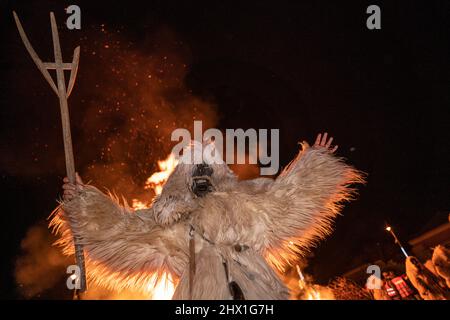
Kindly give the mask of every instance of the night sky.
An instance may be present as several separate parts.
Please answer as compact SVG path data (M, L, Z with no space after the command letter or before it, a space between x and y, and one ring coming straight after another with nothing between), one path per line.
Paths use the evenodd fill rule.
M81 46L79 74L70 101L75 158L78 171L95 185L110 187L130 197L156 168L156 160L165 158L170 149L170 133L173 128L192 125L193 119L201 119L218 128L280 128L280 165L286 166L298 151L298 141L312 141L318 132L330 132L339 146L338 154L357 168L368 173L367 185L360 187L360 198L346 206L342 216L337 219L335 232L312 253L307 271L322 283L363 263L380 259L400 259L398 249L383 229L385 222L390 223L405 242L435 221L444 222L450 208L449 152L450 64L450 3L446 1L361 1L344 4L340 1L297 1L290 3L275 1L245 1L244 5L226 1L208 2L148 1L134 4L130 1L4 1L0 1L0 71L0 185L2 197L1 268L1 297L20 298L14 276L17 257L21 255L21 241L31 226L42 223L56 205L65 170L58 101L24 48L13 20L12 9L17 12L33 46L44 61L53 60L49 11L55 11L65 61L70 62L73 48ZM78 3L82 13L82 30L67 30L65 6ZM366 29L366 7L378 3L382 13L382 30Z

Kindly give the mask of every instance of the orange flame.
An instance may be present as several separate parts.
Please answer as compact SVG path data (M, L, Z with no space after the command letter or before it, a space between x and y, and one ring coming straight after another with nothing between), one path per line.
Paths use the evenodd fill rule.
M158 273L154 273L149 281L148 288L149 298L153 300L167 300L171 299L175 291L175 285L171 274L165 272L158 277ZM167 156L166 159L158 161L158 166L160 171L153 173L146 181L144 189L152 189L156 196L160 194L164 185L168 178L175 168L178 162L172 153ZM139 210L148 208L149 204L141 201L138 199L132 199L132 208L135 210ZM127 297L122 297L122 299L127 299Z
M329 288L307 282L299 266L297 264L296 268L299 276L298 285L301 291L304 291L302 300L335 300L334 296L332 292Z
M173 171L178 163L178 161L172 153L164 160L158 161L158 166L160 171L152 174L147 180L145 184L145 189L153 189L156 195L159 195L161 192L164 184L167 180L170 175Z
M139 210L146 209L148 208L148 204L145 203L137 199L132 199L132 208L135 210Z
M157 161L158 165L160 171L154 173L146 180L144 188L145 190L151 189L154 191L155 195L159 195L162 191L164 185L168 178L175 168L178 163L178 161L171 152L166 159ZM147 209L149 206L149 204L141 201L138 199L132 199L132 208L135 210Z
M172 297L175 291L175 287L174 282L170 273L163 273L160 277L158 282L153 286L149 286L149 291L151 291L151 299L154 300L170 300ZM155 274L154 273L155 281L157 275Z

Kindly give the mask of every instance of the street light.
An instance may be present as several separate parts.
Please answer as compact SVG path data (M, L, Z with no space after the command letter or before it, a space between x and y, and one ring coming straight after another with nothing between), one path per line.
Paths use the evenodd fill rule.
M399 246L402 252L405 256L407 258L409 256L399 240L393 230L391 226L388 226L384 229L387 231L392 235L395 241Z

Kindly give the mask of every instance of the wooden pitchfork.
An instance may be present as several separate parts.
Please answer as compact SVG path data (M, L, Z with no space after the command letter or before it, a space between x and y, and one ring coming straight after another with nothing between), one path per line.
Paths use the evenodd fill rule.
M29 54L44 77L58 97L60 105L64 145L67 177L71 183L76 183L75 169L71 136L68 104L67 100L72 91L77 73L80 53L80 46L76 47L74 51L72 63L63 63L59 37L54 13L50 12L51 27L54 50L55 62L43 62L39 57L33 48L26 35L17 14L13 11L14 18L21 38ZM79 267L80 275L76 278L75 297L77 297L77 292L84 292L86 289L86 278L83 248L78 239L74 236L75 253L76 263ZM64 75L64 70L71 70L67 91ZM56 70L57 80L57 86L54 82L48 71L49 70Z

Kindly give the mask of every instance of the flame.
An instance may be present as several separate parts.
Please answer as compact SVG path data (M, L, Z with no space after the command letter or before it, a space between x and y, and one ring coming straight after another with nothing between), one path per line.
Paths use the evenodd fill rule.
M135 210L147 209L148 208L148 204L141 201L137 199L132 199L132 208Z
M174 282L170 273L163 273L160 277L158 282L156 283L154 287L153 286L149 287L149 291L151 291L151 299L154 300L170 300L174 294L175 288ZM156 278L157 274L155 272L154 276L156 280Z
M145 190L151 189L154 191L155 195L159 195L162 191L164 185L170 175L174 170L178 162L174 155L171 153L163 160L159 160L157 163L160 171L154 173L146 180L144 188ZM132 199L132 209L137 210L145 209L149 208L150 204L142 201L138 199Z
M147 180L145 184L145 189L153 189L156 195L159 195L161 192L164 184L167 180L170 175L173 171L178 163L174 155L172 153L164 160L157 161L160 171L152 174Z
M315 285L308 287L308 288L305 294L306 301L307 300L334 300L334 296L332 292L329 288L323 287L316 285Z
M334 300L334 296L331 289L318 285L312 284L307 282L299 266L297 264L296 268L299 276L298 285L300 289L303 293L303 300Z
M306 300L322 300L321 297L320 292L319 292L313 288L310 288L309 292L306 295Z

